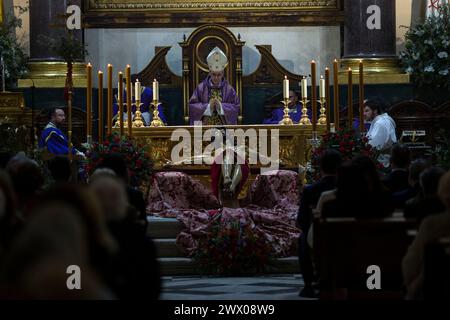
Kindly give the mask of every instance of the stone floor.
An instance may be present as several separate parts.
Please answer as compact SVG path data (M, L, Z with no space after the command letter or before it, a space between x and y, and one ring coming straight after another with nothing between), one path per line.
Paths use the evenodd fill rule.
M259 300L303 300L297 295L303 286L303 280L301 275L280 275L272 276L268 275L266 276L233 278L229 277L183 277L179 276L175 277L163 277L161 300Z

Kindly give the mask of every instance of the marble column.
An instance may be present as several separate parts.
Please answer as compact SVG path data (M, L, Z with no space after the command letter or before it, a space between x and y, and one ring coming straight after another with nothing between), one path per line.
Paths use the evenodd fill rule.
M81 5L81 0L72 1L64 0L30 0L29 8L30 10L30 57L31 61L61 61L62 59L51 52L48 45L39 41L41 35L56 39L64 37L67 31L66 26L66 10L68 5L72 4ZM76 38L82 41L82 30L78 31L72 31Z
M391 58L396 57L396 0L350 0L345 2L345 13L346 19L344 33L344 58ZM376 28L371 29L373 20L369 20L373 14L378 15L380 22L380 29ZM379 12L367 11L371 8L373 8L377 11L379 7Z
M353 68L354 84L358 81L359 60L363 60L364 64L364 78L366 84L397 83L408 83L410 79L408 74L404 73L400 67L396 51L396 0L345 0L345 20L343 45L344 49L343 56L341 60L341 65L340 78L341 83L345 83L347 75L348 68Z

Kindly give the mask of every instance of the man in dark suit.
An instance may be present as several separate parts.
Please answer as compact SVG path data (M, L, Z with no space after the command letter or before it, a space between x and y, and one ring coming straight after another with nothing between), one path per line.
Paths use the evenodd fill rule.
M391 151L391 157L390 159L392 170L388 176L383 179L383 183L388 190L392 194L403 191L409 188L409 171L408 171L411 160L411 154L409 149L406 145L398 144L394 145Z
M314 297L315 295L312 286L314 275L311 253L311 249L307 243L307 236L312 220L312 211L316 206L322 193L334 189L336 186L336 175L338 167L341 165L342 159L340 154L337 150L329 150L325 151L320 160L321 179L315 183L304 188L300 199L300 203L297 221L298 225L302 231L299 241L299 261L305 285L303 289L300 293L300 296L305 297Z

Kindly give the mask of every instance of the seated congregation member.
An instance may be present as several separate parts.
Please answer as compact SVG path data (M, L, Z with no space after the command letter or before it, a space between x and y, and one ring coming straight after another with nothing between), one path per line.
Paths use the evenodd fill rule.
M441 213L445 211L445 207L439 198L437 193L440 180L445 175L445 170L438 167L431 167L423 172L420 177L420 184L421 192L407 203L404 210L404 216L408 218L416 218L419 224L427 216Z
M438 196L446 208L446 212L441 214L428 216L421 223L417 236L409 248L402 262L402 266L404 282L406 286L407 292L406 299L423 299L424 272L425 250L427 245L435 242L442 238L446 238L450 237L450 172L448 172L440 179L438 190Z
M98 165L97 169L104 168L111 169L116 175L125 185L129 204L137 210L139 214L139 220L142 227L142 232L146 233L147 227L146 201L145 201L143 192L136 188L131 186L129 182L129 177L128 168L126 162L121 154L110 154L105 156L102 162Z
M338 151L330 149L330 150L325 151L320 160L320 166L321 176L320 180L313 184L305 187L300 198L300 204L297 219L298 225L302 231L301 236L299 239L299 261L305 285L299 296L306 297L314 297L315 295L312 285L314 276L313 273L313 267L311 255L311 249L307 242L307 237L312 221L312 209L315 208L320 197L323 192L334 189L336 186L336 176L337 170L342 161L341 155Z
M408 201L419 195L421 193L420 180L420 175L430 166L429 162L423 159L417 159L410 164L409 171L409 187L405 190L394 193L392 197L395 208L404 208L407 201Z
M289 93L289 105L288 103L289 111L289 115L292 120L295 124L299 123L302 117L302 106L299 102L298 93L292 90ZM263 124L279 124L283 120L284 114L284 106L276 109L272 112L272 116L270 119L266 119Z
M393 210L390 199L381 182L375 164L372 159L364 156L360 156L343 164L338 170L337 179L337 188L334 192L335 199L330 200L322 204L322 210L321 214L323 218L344 217L352 217L358 219L384 218L392 214Z
M237 125L240 108L240 100L235 90L224 77L224 71L228 64L228 59L223 51L216 47L210 53L207 58L208 67L210 72L207 78L197 86L189 102L189 106L190 124L193 126L194 122L201 121L203 125Z
M20 216L24 219L26 219L29 210L35 203L39 194L42 190L45 182L43 173L37 162L28 158L23 154L19 153L10 160L7 165L6 170L12 181L17 209Z
M364 113L364 118L366 122L370 123L370 128L365 136L369 139L369 144L373 147L381 151L380 160L386 168L389 166L389 150L397 142L396 131L396 126L395 122L388 114L384 112L385 107L381 101L376 99L372 100L367 100L365 104Z
M66 157L56 156L56 157L50 160L48 164L48 168L50 172L52 179L56 182L69 182L69 181L71 177L71 171L70 160Z
M68 139L64 133L62 132L61 127L65 120L65 112L60 108L54 108L50 110L49 115L50 120L42 132L39 142L39 146L41 149L45 149L50 153L56 155L69 155L69 143ZM80 156L84 157L83 153L72 147L72 153Z
M160 285L159 268L156 258L156 251L152 241L141 231L141 227L138 222L138 214L135 209L128 204L126 189L122 180L118 178L112 170L108 169L97 169L91 177L89 188L98 199L109 230L119 247L117 253L113 255L109 272L109 278L107 282L119 299L140 299L157 300L160 292Z
M411 154L409 148L406 146L401 144L397 144L392 147L390 161L391 172L383 179L383 183L391 194L409 189L409 168L411 160Z
M58 199L54 199L51 203L47 202L38 205L33 209L29 220L21 233L17 236L8 253L0 265L0 299L15 300L110 300L116 298L105 284L90 262L89 256L90 252L87 236L88 227L81 218L83 214ZM81 290L67 290L68 266L78 266L82 272L80 280Z
M151 105L153 101L153 92L152 88L146 87L142 87L141 100L141 106L140 110L142 114L142 118L145 126L149 126L153 120L154 112L154 106ZM127 112L127 108L126 101L127 93L125 88L122 99L124 104L123 109L124 111L123 116L124 122L128 120ZM116 121L119 109L118 101L118 97L116 94L115 98L115 102L113 108L113 121ZM162 105L158 105L159 116L163 123L167 125L167 120L163 111ZM132 107L133 121L135 117L136 107L134 104ZM137 103L135 98L133 95L132 99L132 103Z
M15 197L12 183L10 178L8 174L4 171L0 170L0 261L2 261L2 255L8 250L10 245L16 236L19 232L22 226L22 220L18 215L16 207L16 201Z

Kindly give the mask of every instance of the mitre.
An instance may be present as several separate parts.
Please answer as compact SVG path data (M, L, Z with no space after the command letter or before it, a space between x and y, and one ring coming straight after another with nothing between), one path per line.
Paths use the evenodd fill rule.
M218 72L223 71L226 67L228 63L228 60L225 54L220 48L216 47L210 52L210 53L207 58L208 65L210 70L214 72Z

